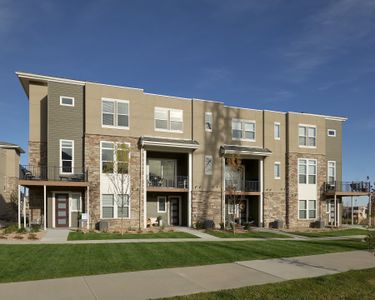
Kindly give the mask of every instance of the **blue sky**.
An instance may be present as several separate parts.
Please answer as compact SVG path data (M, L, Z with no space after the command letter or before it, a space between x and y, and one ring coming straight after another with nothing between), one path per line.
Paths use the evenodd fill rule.
M227 1L209 0L189 1L22 1L0 0L0 139L20 144L27 149L28 131L28 105L26 97L14 73L17 70L144 88L148 92L225 101L229 104L260 109L295 111L345 116L349 118L344 127L343 151L344 159L343 171L345 180L364 179L367 175L375 182L374 138L375 128L375 83L375 0L311 1L291 0Z

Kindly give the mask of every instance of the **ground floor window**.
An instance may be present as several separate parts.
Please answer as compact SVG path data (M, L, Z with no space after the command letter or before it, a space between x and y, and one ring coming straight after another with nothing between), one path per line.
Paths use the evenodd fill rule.
M102 218L129 218L130 216L130 202L129 195L126 194L122 195L118 195L110 194L102 194Z
M317 209L316 200L299 200L299 219L315 219L316 217L316 211Z
M158 197L157 198L157 209L158 213L166 213L166 197L164 196L160 196Z

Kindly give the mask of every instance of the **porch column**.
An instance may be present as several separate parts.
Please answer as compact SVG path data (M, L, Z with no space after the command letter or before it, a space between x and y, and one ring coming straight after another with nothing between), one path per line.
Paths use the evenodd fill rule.
M21 188L19 184L18 186L18 227L20 230L21 226Z
M221 161L222 163L222 221L224 225L224 229L225 227L226 220L225 201L226 196L225 193L226 189L225 184L225 159L223 156Z
M351 225L355 224L354 223L354 219L353 208L353 196L351 196Z
M260 193L259 200L259 227L263 227L263 188L263 174L264 162L262 158L259 162L259 189Z
M87 186L86 193L86 202L87 208L86 206L87 220L87 228L89 231L90 227L90 205L89 190L89 186Z
M334 216L334 224L336 228L337 226L337 197L335 193L334 198L334 205L335 209Z
M25 191L25 187L24 189L23 200L23 218L24 216L23 223L25 229L26 227L26 208L25 193L26 195Z
M144 158L143 165L143 192L144 208L143 206L144 214L144 228L147 228L147 169L146 171L147 165L147 150L141 148L141 151L143 151L143 160Z
M369 220L368 225L370 228L372 225L372 219L371 221L372 213L372 207L371 194L369 194L369 207L368 216Z
M337 203L337 227L341 226L340 225L340 216L339 218L340 214L340 209L339 200Z
M46 197L46 185L44 185L43 188L43 193L44 209L44 214L43 218L44 226L44 230L48 229L47 228L47 223L46 225L47 219L47 214L46 216L47 212L46 205L47 204Z
M191 227L191 222L192 216L191 218L192 206L191 208L192 204L192 154L193 153L189 152L188 157L188 197L188 227Z

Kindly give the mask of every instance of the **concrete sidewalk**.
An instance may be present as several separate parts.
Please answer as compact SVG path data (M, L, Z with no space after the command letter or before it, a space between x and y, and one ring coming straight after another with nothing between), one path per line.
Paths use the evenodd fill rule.
M90 299L145 299L165 297L234 288L270 283L279 282L292 279L307 278L338 273L354 269L375 268L375 255L365 251L346 252L299 257L275 259L246 261L233 263L181 268L176 268L102 275L88 276L25 282L0 284L0 294L2 299Z

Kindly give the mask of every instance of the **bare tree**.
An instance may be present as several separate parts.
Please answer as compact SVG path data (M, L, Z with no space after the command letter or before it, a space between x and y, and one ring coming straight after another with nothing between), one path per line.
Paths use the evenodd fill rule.
M114 153L115 161L109 163L104 166L106 175L111 183L111 187L113 188L114 196L114 202L117 207L117 214L121 221L121 234L123 235L125 230L124 225L124 220L129 217L130 211L130 207L129 203L130 185L129 166L130 150L128 145L123 143L124 144L115 144L114 149Z
M240 198L238 193L242 188L243 183L241 178L238 180L238 172L242 172L242 168L243 168L241 159L235 155L230 157L226 158L226 164L229 169L225 176L229 179L226 182L226 187L228 207L228 217L230 218L229 222L232 226L233 234L235 234L236 230L236 217L239 212L239 208ZM232 213L230 213L230 208L232 208Z

